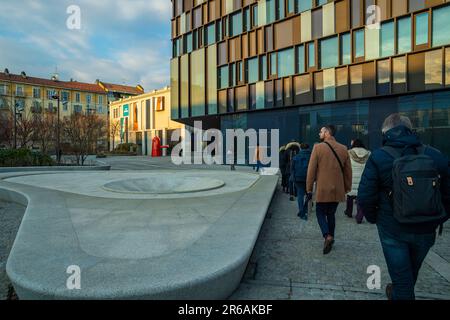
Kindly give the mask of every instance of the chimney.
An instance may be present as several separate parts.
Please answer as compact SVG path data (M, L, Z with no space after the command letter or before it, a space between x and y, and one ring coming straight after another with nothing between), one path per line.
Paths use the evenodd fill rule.
M23 70L21 73L21 77L25 79L27 78L27 76L25 72Z
M4 73L9 76L10 75L9 70L8 68L5 68Z

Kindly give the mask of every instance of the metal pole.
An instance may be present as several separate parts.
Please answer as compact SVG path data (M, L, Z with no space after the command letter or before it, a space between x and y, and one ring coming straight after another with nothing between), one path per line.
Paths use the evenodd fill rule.
M57 119L57 159L59 165L61 161L60 142L60 97L58 94Z
M17 105L18 104L14 103L14 149L17 149Z

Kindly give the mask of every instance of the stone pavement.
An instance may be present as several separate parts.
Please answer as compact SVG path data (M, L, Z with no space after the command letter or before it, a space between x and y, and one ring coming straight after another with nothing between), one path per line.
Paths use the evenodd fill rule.
M375 226L365 222L361 225L357 225L354 219L347 218L343 213L343 204L339 207L337 215L336 243L332 252L325 257L322 252L323 243L314 210L307 223L297 217L297 202L290 202L288 195L282 193L280 186L274 197L245 275L239 287L229 299L282 299L303 300L314 299L347 300L385 300L384 287L390 280ZM443 236L437 238L436 244L422 268L416 288L417 299L450 299L450 224L446 224ZM382 290L369 290L366 285L369 276L366 272L369 265L376 265L381 268Z
M289 202L289 197L279 190L275 195L255 247L252 257L240 286L231 297L231 299L325 299L385 299L384 286L389 282L389 278L375 227L366 223L358 225L352 220L344 216L342 206L337 215L336 245L330 255L323 257L322 250L323 243L314 213L306 223L297 218L297 202ZM450 224L447 223L442 237L438 237L436 243L422 268L416 288L416 293L419 299L450 299ZM19 206L0 202L0 251L0 300L6 297L4 273L7 252L14 239L14 235L24 210ZM113 170L127 170L178 169L182 170L193 169L189 166L174 168L165 158L153 159L142 157L116 157L104 159L111 165ZM366 268L370 265L379 265L382 272L382 290L368 291L366 284L367 277ZM238 171L251 171L251 169L237 167ZM220 170L230 170L225 166L214 168ZM11 227L5 225L5 221L11 221ZM6 229L10 240L5 236ZM196 170L202 166L195 166Z
M0 300L6 300L8 296L8 289L10 282L6 274L6 263L18 230L25 210L25 208L17 204L0 201Z

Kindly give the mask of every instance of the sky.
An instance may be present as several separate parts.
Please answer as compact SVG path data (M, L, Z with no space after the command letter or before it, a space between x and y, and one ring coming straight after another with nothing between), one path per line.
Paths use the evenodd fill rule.
M57 68L60 80L67 81L71 79L82 82L94 83L96 79L111 83L134 85L141 84L147 92L169 85L171 49L170 32L171 4L170 0L0 0L0 72L7 68L11 73L19 74L24 70L28 76L50 78ZM68 28L67 23L71 26L76 26L77 18L73 11L67 12L70 6L78 6L80 14L80 29Z

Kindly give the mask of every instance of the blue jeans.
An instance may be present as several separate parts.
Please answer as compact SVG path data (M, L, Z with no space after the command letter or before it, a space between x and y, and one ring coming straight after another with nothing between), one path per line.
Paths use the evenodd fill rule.
M335 228L336 224L335 219L335 214L337 210L339 203L317 203L316 208L316 213L318 222L324 238L327 238L328 235L334 237L335 233Z
M295 182L295 185L297 193L297 199L299 210L299 216L303 218L307 217L308 211L308 203L305 199L306 191L306 183L301 183Z
M255 167L255 164L253 167L254 171L256 168L256 172L259 172L261 167L262 167L262 162L258 160Z
M436 236L434 232L430 234L409 234L405 233L393 235L385 231L382 226L378 226L378 231L388 269L392 281L393 287L392 296L393 300L415 300L414 288L418 277L419 271L426 256L435 242Z

